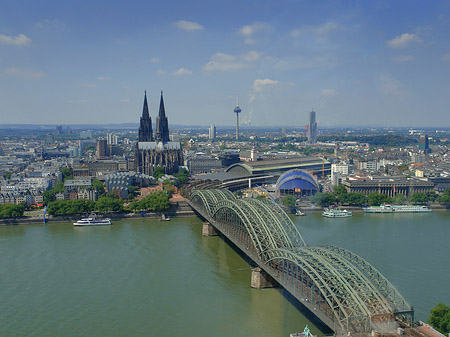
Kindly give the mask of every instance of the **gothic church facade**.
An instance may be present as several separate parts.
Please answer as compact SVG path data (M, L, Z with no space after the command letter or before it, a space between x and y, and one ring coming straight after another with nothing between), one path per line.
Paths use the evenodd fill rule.
M140 122L138 141L135 150L135 163L136 171L148 175L152 175L155 168L159 166L164 168L166 174L171 174L177 172L179 167L183 165L183 154L180 142L173 142L169 140L169 135L168 120L166 116L162 91L160 102L159 113L156 120L155 132L153 134L152 121L149 112L146 93L145 91L143 110Z

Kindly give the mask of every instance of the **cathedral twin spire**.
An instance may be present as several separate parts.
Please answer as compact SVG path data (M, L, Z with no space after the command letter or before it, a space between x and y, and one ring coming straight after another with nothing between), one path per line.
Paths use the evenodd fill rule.
M142 142L160 141L165 142L169 142L169 135L168 120L165 114L165 110L162 90L161 93L161 97L160 101L159 114L156 120L156 126L155 137L153 137L152 123L151 118L149 114L146 91L145 90L144 98L144 102L142 116L140 119L139 136L139 141Z

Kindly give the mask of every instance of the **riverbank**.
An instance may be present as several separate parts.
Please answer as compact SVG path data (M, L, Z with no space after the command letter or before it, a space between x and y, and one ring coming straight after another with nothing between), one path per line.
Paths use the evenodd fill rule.
M116 220L131 218L161 218L162 213L167 217L183 217L196 216L195 214L186 201L178 201L171 204L171 208L167 211L163 212L151 212L127 213L106 213L101 215ZM6 219L0 219L0 225L8 226L24 224L43 224L43 217L25 217ZM81 215L77 214L78 215L56 216L48 216L45 223L61 223L74 222L80 219Z

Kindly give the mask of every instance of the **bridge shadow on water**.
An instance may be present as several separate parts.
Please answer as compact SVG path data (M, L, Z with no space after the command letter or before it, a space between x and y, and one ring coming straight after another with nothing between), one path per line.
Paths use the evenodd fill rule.
M332 329L325 324L305 306L297 299L285 289L279 285L275 287L284 298L292 305L304 316L316 327L321 331L321 336L333 336L334 334ZM218 236L228 244L230 248L244 260L252 268L258 267L258 264L254 262L251 258L224 235L218 231ZM250 280L247 281L250 283Z

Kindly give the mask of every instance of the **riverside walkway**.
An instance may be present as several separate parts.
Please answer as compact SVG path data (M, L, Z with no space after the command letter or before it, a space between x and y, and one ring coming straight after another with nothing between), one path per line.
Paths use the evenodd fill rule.
M351 251L335 246L308 246L286 213L275 202L265 199L237 199L229 190L193 190L188 202L198 215L207 221L211 231L218 230L261 268L262 277L267 285L272 279L284 288L333 331L336 335L365 334L374 331L392 331L399 327L412 327L414 320L414 310L386 278L376 269L366 261Z

